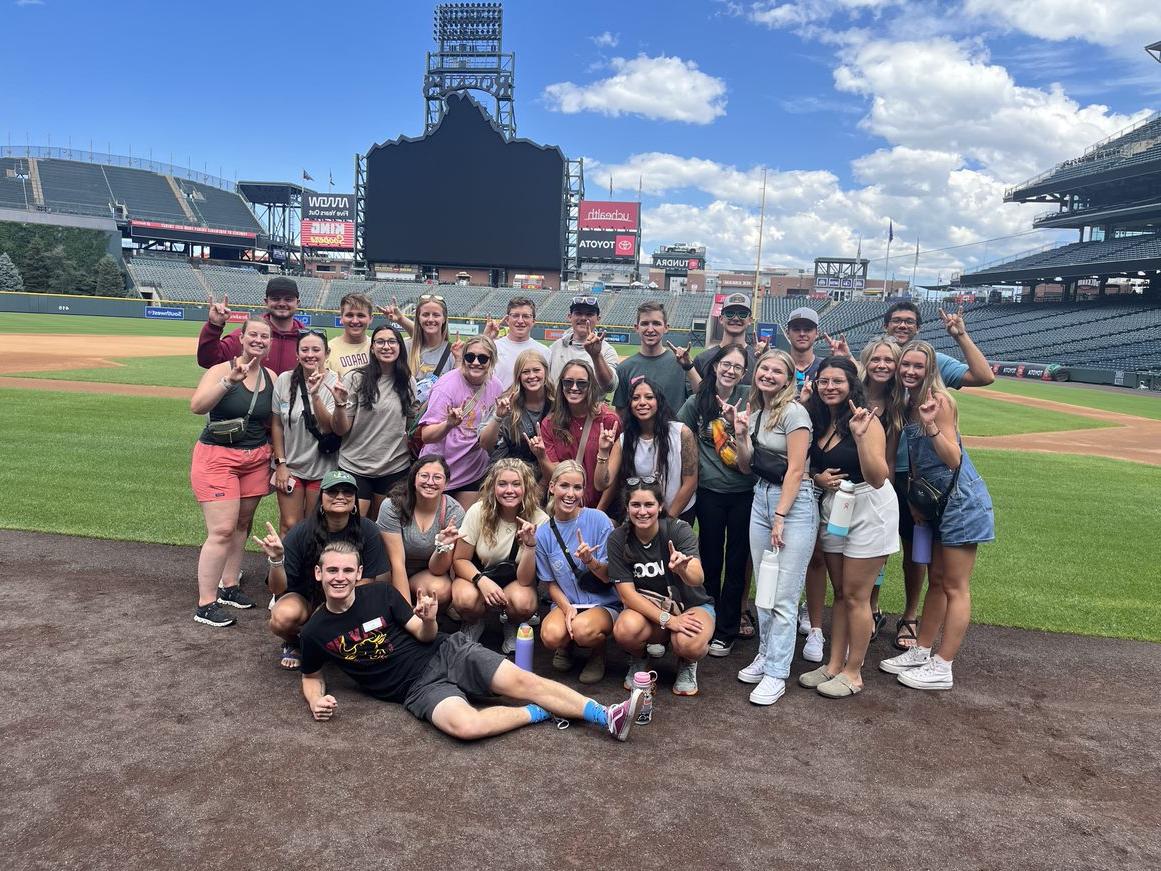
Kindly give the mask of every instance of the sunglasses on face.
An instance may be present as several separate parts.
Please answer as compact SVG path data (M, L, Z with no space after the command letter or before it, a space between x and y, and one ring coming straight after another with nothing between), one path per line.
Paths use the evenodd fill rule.
M334 498L344 496L352 499L356 494L356 489L346 486L334 486L323 492L331 498Z
M587 390L590 381L586 380L570 379L567 378L562 380L563 387L567 390L577 390L582 391Z
M486 365L490 362L491 356L487 353L465 352L462 357L463 361L469 365L473 364Z
M647 475L645 476L640 476L630 477L626 479L626 484L630 487L641 485L641 484L650 485L654 484L658 482L658 478L653 475Z
M722 312L723 316L728 320L744 320L749 317L749 313L743 310L737 309Z

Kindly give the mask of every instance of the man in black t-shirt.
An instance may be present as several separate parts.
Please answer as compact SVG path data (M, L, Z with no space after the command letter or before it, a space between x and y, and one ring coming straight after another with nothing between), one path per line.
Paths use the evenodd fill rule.
M362 571L357 551L347 543L333 543L324 549L315 572L327 599L302 629L302 691L315 720L331 719L338 703L327 691L320 669L331 660L373 698L400 703L417 718L428 720L442 732L464 740L488 737L556 716L583 719L603 727L618 740L627 740L643 700L643 692L635 689L627 701L605 707L563 685L520 669L501 655L469 640L463 633L439 634L436 624L437 599L421 594L413 608L391 584L379 583L358 586ZM478 709L468 703L468 696L497 695L534 702L523 706L495 706Z

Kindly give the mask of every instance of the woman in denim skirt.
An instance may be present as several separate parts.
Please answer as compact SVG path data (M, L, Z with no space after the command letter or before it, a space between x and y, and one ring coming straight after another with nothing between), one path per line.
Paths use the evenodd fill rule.
M806 472L812 429L811 419L805 408L795 401L796 387L795 366L791 357L782 350L769 350L756 361L748 412L735 414L739 471L755 473L755 486L750 518L750 543L753 566L760 566L764 550L779 550L779 569L773 608L758 607L760 642L758 652L752 663L738 672L739 681L757 685L749 697L752 704L771 705L783 695L795 648L797 606L818 532L818 509L812 482ZM779 476L780 469L771 470L765 462L755 462L754 450L762 450L764 458L776 459L785 471Z
M881 670L898 675L899 683L918 689L949 689L953 686L952 665L970 622L971 601L969 583L975 564L978 544L995 540L994 517L991 496L961 442L956 403L941 380L934 350L926 341L910 341L901 352L893 411L907 439L913 476L919 476L943 493L951 491L944 511L933 531L932 561L916 647L880 663ZM938 654L932 654L933 643L942 629L942 639ZM916 523L924 522L916 515Z

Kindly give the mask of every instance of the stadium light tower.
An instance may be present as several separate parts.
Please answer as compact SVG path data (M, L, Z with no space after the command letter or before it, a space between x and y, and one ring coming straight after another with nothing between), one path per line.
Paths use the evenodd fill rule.
M1153 58L1159 62L1161 62L1161 40L1145 47L1145 49Z
M515 54L502 52L502 34L503 12L501 3L447 3L437 6L434 15L434 34L437 50L426 54L426 67L423 89L426 104L425 135L430 134L442 120L446 107L445 98L453 92L471 90L484 92L495 99L495 118L506 139L514 139L516 131L513 96Z

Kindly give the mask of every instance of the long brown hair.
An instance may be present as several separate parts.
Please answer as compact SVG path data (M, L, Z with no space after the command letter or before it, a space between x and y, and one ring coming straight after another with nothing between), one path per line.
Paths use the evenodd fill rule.
M506 393L511 401L511 411L502 425L510 442L519 445L522 434L520 422L528 412L527 407L527 398L520 377L522 370L530 363L537 363L544 371L545 413L551 412L555 404L555 389L549 378L549 366L538 352L533 350L527 350L520 353L515 360L513 373L514 377L513 383Z
M583 369L588 380L588 387L585 401L587 417L595 418L602 409L601 393L593 367L587 361L577 359L567 362L562 369L556 385L558 401L553 406L551 417L552 426L556 438L566 444L572 443L570 428L572 416L563 386L563 381L570 368L579 367Z

